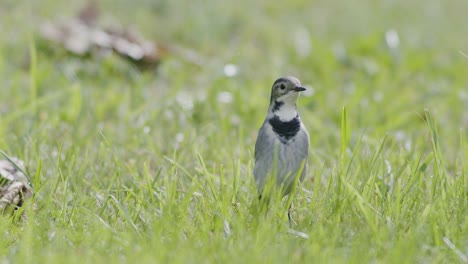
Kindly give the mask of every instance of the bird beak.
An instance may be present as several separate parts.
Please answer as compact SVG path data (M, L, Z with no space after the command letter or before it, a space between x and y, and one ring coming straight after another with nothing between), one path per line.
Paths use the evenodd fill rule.
M294 91L299 92L307 90L306 88L302 87L298 87L300 86L296 87L295 86Z

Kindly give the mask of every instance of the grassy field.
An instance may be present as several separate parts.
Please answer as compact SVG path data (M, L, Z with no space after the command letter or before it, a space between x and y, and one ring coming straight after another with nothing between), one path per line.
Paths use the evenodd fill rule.
M142 69L116 55L83 58L69 54L58 46L51 46L38 35L40 22L65 19L76 14L83 1L7 1L0 2L0 149L25 161L36 195L26 205L27 220L19 224L6 215L0 222L0 263L7 263L332 263L468 263L468 57L467 1L403 1L306 1L294 0L283 3L268 1L138 1L102 0L99 25L117 24L135 28L145 37L178 49L165 55L157 68ZM294 197L293 226L288 228L285 201L273 202L266 216L255 210L257 195L252 175L254 143L268 106L270 89L274 79L284 75L296 75L310 90L298 103L301 116L309 131L311 143L308 175ZM235 65L238 73L226 76L225 65Z

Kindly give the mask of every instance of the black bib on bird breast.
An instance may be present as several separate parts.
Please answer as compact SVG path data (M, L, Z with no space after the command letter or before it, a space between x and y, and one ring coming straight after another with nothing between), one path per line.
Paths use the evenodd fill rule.
M299 116L297 116L291 120L289 121L281 121L278 116L275 115L275 116L269 119L269 123L272 127L274 132L278 134L280 136L288 140L289 139L297 134L300 129L300 123Z

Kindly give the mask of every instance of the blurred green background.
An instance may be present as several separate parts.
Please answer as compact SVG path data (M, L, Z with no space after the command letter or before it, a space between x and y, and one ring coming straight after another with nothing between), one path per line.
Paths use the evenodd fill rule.
M131 28L163 48L159 65L143 67L116 54L77 56L41 37L40 29L43 22L61 23L75 17L86 4L82 1L23 1L3 0L0 5L0 149L27 162L37 194L34 200L38 207L27 226L11 232L8 224L2 224L2 232L7 233L1 252L4 262L30 262L33 255L37 261L70 261L70 255L79 254L88 262L111 260L130 262L130 257L144 261L232 261L235 255L246 261L305 261L313 259L334 262L447 262L458 261L459 257L443 244L440 236L449 235L467 256L466 179L461 181L455 200L435 206L427 193L438 193L439 183L430 186L432 169L411 194L417 205L400 214L393 203L382 205L382 218L375 217L378 231L385 229L389 234L360 229L365 220L345 201L338 220L326 218L336 213L330 203L347 199L332 191L321 196L320 190L334 188L336 177L340 178L340 134L342 107L347 109L347 151L359 164L350 165L348 172L356 177L348 183L373 204L372 192L364 194L362 181L391 171L410 182L416 177L411 164L436 156L426 124L425 109L432 113L438 124L437 138L448 174L455 179L465 174L464 155L468 121L468 29L467 22L468 0L307 1L143 1L104 0L96 2L100 10L96 25L100 27ZM283 240L265 229L258 234L254 227L245 231L250 215L238 221L227 217L238 234L226 245L221 234L224 225L213 220L235 201L246 207L256 198L250 173L256 134L265 117L273 81L283 75L295 75L310 90L299 99L298 108L311 136L310 170L303 187L314 194L302 194L297 203L297 228L317 238L303 243L287 238L290 248L278 246ZM184 192L202 192L201 204L186 213ZM172 186L176 191L164 199L158 195ZM214 187L221 197L219 201L206 193ZM192 248L201 243L212 243L213 247ZM399 223L393 231L385 219ZM160 246L161 253L148 250ZM177 256L172 250L184 247ZM283 226L281 219L271 226ZM379 149L385 137L388 144ZM266 260L262 252L271 252Z
M121 27L134 29L147 39L176 51L163 54L159 67L142 70L116 55L79 58L68 54L62 46L45 41L39 34L40 24L46 21L58 23L74 18L87 3L79 1L5 1L1 6L2 28L1 45L2 55L1 70L3 102L2 113L21 112L8 118L2 127L5 141L6 131L14 131L13 136L29 135L35 121L66 121L76 130L90 130L82 121L92 126L107 121L121 121L124 116L134 126L165 127L153 133L162 134L158 147L172 151L174 142L165 138L166 134L191 133L187 128L199 127L208 122L202 133L207 136L219 131L216 126L222 125L229 134L233 127L241 126L248 141L252 143L266 111L271 84L278 76L295 75L311 89L311 96L301 100L302 115L309 125L316 145L325 144L336 131L342 106L346 106L356 138L364 132L380 137L389 132L417 136L421 131L422 111L426 108L434 112L445 129L441 133L446 137L446 144L458 145L458 130L467 126L466 57L468 43L465 13L467 1L344 1L331 3L327 1L292 1L281 3L265 1L195 1L188 3L176 1L99 1L98 27ZM30 84L30 45L35 45L37 56L33 88ZM31 103L32 96L43 102L36 117L31 117L24 108ZM235 65L236 75L231 77L225 75L225 65ZM129 136L123 130L110 131L124 137ZM228 97L228 104L217 101L223 95ZM51 133L59 133L62 123L58 125ZM211 119L216 114L220 120Z

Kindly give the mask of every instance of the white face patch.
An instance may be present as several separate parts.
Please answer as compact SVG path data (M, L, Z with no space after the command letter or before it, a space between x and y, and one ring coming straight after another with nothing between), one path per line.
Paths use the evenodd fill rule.
M289 121L293 119L297 116L296 103L297 100L299 96L299 92L291 91L286 94L281 96L276 99L277 102L281 102L283 103L275 112L270 114L277 115L280 120L285 122ZM269 111L272 111L271 107Z
M293 91L292 90L287 93L281 96L276 99L278 101L283 102L286 104L288 104L295 105L297 101L300 94L299 92Z

